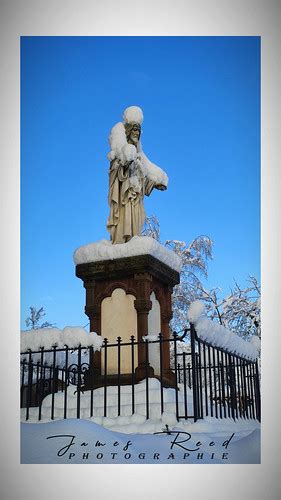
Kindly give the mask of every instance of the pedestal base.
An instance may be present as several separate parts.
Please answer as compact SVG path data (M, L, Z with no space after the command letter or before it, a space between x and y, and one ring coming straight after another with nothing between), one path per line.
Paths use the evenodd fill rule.
M164 340L168 340L170 335L169 324L172 317L171 298L173 286L179 283L179 273L151 255L142 255L134 257L126 257L118 259L80 264L76 266L76 275L83 280L86 291L86 302L85 311L90 320L90 329L108 340L107 354L105 362L104 349L95 353L91 362L90 373L85 387L91 389L104 384L104 373L106 369L107 385L118 383L118 370L122 379L122 385L132 383L132 369L136 382L148 377L160 378L159 349L159 344L149 344L149 354L142 339L147 336L162 334ZM169 387L174 385L174 375L170 368L169 342L162 342L162 369L165 376L165 383ZM119 336L121 345L120 352L117 357L118 345L115 344ZM138 344L132 344L132 335ZM149 358L149 365L146 369L146 363ZM132 363L132 355L134 359L134 369Z

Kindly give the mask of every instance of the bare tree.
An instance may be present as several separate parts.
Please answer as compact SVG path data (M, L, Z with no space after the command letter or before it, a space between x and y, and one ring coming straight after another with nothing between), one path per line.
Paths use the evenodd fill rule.
M34 306L30 306L30 315L25 321L26 326L31 328L30 329L46 328L55 326L55 325L48 322L45 322L40 325L41 324L39 324L41 320L46 314L43 307L37 310Z
M156 216L154 215L149 216L151 217L146 217L142 233L142 236L148 236L153 238L158 241L160 241L160 225L158 220Z

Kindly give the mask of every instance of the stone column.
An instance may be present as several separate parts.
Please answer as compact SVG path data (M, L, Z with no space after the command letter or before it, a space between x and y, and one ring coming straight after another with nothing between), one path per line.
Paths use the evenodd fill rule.
M101 309L100 304L96 302L97 295L96 284L94 279L88 279L84 281L84 286L86 290L86 298L85 313L88 317L90 321L90 331L98 334L99 336L101 333ZM86 385L93 387L93 381L96 377L101 375L101 351L96 351L92 353L90 360L90 368L87 381L85 380Z
M152 378L155 372L151 366L146 367L146 347L142 337L148 336L148 314L152 307L152 303L150 298L152 283L152 276L148 273L137 273L134 277L136 283L137 297L134 303L135 308L137 312L138 337L137 339L140 343L138 347L138 365L136 369L136 376L138 380L142 379L148 374Z

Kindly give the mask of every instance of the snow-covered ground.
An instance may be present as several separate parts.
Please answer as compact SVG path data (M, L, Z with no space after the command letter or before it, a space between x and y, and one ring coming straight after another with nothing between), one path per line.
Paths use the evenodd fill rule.
M80 392L80 417L86 419L90 419L96 423L105 427L127 433L138 433L155 432L161 429L165 425L173 425L177 423L176 412L175 389L169 388L163 388L163 398L164 412L161 414L161 386L159 380L150 377L147 382L148 384L148 402L146 399L146 381L144 380L134 386L134 413L132 406L132 386L120 386L120 416L118 416L118 386L109 386L106 390L106 416L104 416L104 407L105 393L104 388L94 389L92 396L90 391ZM67 418L75 418L77 414L77 390L76 386L69 386L67 392ZM59 392L54 394L54 420L61 420L64 416L65 392ZM51 421L52 393L44 398L41 409L41 416L43 422ZM179 414L183 416L185 411L184 404L184 396L183 385L179 383L178 400ZM29 408L29 421L36 423L38 419L38 407ZM189 415L193 415L192 396L190 389L187 394L187 410ZM93 417L90 418L91 397L93 397ZM21 417L24 422L26 414L26 409L21 409ZM147 403L149 410L149 419L146 418L147 414Z
M169 464L255 464L260 463L260 431L256 422L223 422L219 420L212 422L206 420L196 423L180 424L168 429L164 427L155 434L127 434L109 430L93 422L82 420L71 419L39 424L22 424L21 433L21 463L78 464Z
M120 388L120 413L118 417L118 387L107 387L107 413L104 417L104 388L93 390L93 417L89 417L91 392L80 393L80 420L76 420L77 394L74 387L69 387L67 395L67 419L63 420L64 412L64 393L55 393L54 398L54 421L51 420L52 395L47 396L42 402L42 420L38 423L38 408L29 408L29 423L25 422L26 409L22 409L22 463L260 463L260 426L257 421L245 419L220 419L209 417L194 423L192 418L187 420L182 418L177 422L175 410L175 390L165 388L163 392L164 412L161 414L161 397L160 384L157 379L149 379L149 418L146 418L146 382L143 381L135 386L135 410L132 415L132 386L124 386ZM184 416L184 401L182 387L178 392L179 414ZM188 415L193 415L192 398L188 393L187 404ZM123 449L129 441L128 449Z

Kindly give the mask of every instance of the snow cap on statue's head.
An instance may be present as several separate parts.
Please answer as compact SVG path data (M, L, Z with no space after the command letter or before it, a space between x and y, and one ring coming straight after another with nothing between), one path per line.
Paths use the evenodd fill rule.
M142 124L143 120L143 113L140 107L136 106L131 106L127 108L126 108L123 114L123 119L125 124L128 123L137 123L140 125Z

